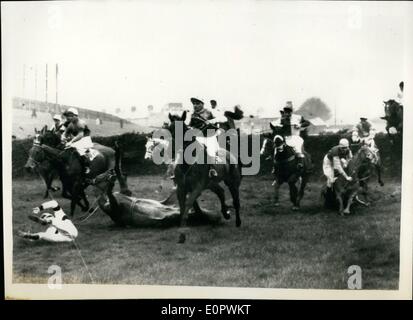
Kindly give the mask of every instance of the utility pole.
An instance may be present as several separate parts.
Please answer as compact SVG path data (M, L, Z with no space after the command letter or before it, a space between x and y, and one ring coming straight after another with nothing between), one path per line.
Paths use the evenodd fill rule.
M25 92L25 86L26 70L26 66L24 63L23 68L23 74L22 89L22 98L24 98Z
M58 65L56 62L56 102L54 103L58 104Z
M46 62L45 78L45 85L46 83L45 90L45 101L47 104L48 96L48 66Z
M35 65L35 100L37 100L37 65Z

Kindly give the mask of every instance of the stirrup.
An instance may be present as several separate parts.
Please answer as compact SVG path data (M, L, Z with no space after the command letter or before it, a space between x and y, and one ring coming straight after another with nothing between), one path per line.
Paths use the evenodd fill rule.
M218 175L217 171L215 170L217 169L211 168L209 171L209 176L210 178L217 177Z

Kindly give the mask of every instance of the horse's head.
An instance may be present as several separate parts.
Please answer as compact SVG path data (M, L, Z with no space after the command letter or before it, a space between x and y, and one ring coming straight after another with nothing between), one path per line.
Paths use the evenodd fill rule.
M277 151L278 152L282 152L284 149L285 145L285 141L283 137L279 135L275 135L274 139L273 140L274 147Z
M61 139L60 134L56 133L51 130L47 130L47 125L40 130L41 131L35 130L35 142L39 144L43 144L52 147L58 147L61 143Z
M182 125L183 130L182 135L183 137L183 135L187 129L187 125L185 123L187 113L185 110L181 116L174 114L169 113L168 116L170 123L165 129L169 130L169 131L174 139L175 139L176 130L178 122L181 126Z
M392 99L391 99L387 101L383 101L384 105L385 114L385 118L389 119L394 118L400 118L400 117L402 114L403 109L401 105L396 101Z
M356 155L361 163L373 163L376 158L376 157L373 151L367 145L363 145L359 150Z
M37 133L34 138L32 147L29 151L29 158L28 158L24 167L27 172L30 172L36 168L39 164L45 160L46 160L45 152L44 151L41 147L41 140L40 135L41 134Z
M160 139L156 138L150 138L152 137L148 138L147 137L147 141L145 145L146 151L144 158L146 160L152 159L154 151L157 147L161 145L165 148L167 148L169 144L167 140Z
M153 138L147 138L147 141L145 145L146 153L145 151L144 159L147 160L152 159L152 157L153 151L156 145L155 146L155 142Z
M98 189L103 192L105 192L109 189L113 189L115 183L117 178L116 175L115 170L111 169L97 176L93 179L88 180L89 183L94 186Z

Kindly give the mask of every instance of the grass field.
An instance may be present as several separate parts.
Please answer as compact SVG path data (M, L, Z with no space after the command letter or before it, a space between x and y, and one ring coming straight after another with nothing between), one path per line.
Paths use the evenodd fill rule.
M310 183L300 212L293 212L289 203L287 185L281 191L282 206L278 208L272 206L271 177L247 177L242 181L241 196L243 225L236 229L234 215L229 221L221 220L215 225L192 226L185 244L177 244L178 229L174 227L166 229L123 229L114 227L112 221L100 211L82 224L77 224L79 235L77 242L96 283L220 286L275 288L316 288L347 289L347 268L353 264L362 267L363 289L398 289L399 263L400 202L400 185L398 181L385 181L385 187L377 187L372 182L372 194L376 201L370 208L357 207L354 214L344 218L324 209L319 201L320 183ZM46 283L48 277L47 268L53 264L61 266L65 283L90 283L89 277L73 244L52 244L29 242L16 236L18 230L35 231L42 228L26 218L32 208L42 203L43 185L39 180L13 180L13 244L14 252L13 271L15 283ZM161 199L168 194L171 184L157 176L130 177L129 184L136 197ZM218 202L215 195L205 191L201 198L201 206L219 214ZM59 201L68 213L68 201L58 197ZM162 192L156 192L161 182L163 186ZM93 190L89 190L89 198L93 200Z

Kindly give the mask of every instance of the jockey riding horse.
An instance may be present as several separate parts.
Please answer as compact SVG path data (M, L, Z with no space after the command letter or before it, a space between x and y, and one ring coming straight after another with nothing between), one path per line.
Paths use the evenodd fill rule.
M275 123L270 123L270 126L273 131L274 135L279 135L283 137L287 145L292 147L295 153L295 156L297 160L297 166L299 170L303 169L305 160L304 141L301 135L303 135L304 131L310 124L310 122L306 120L301 116L293 113L293 107L291 101L287 101L286 105L281 112L281 117L279 122ZM274 172L276 171L276 167L274 167Z
M65 148L74 147L77 151L81 157L85 175L88 175L90 172L90 160L88 154L93 145L90 135L90 131L88 127L84 121L79 118L78 110L75 108L70 108L62 114L66 117L65 128L61 138L63 143L65 143Z

